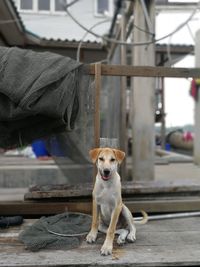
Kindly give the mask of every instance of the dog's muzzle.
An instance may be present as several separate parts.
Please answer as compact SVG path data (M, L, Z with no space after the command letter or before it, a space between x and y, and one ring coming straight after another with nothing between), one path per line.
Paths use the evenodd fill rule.
M102 174L101 172L101 178L105 181L109 180L111 176L111 171L109 169L105 169L104 169Z

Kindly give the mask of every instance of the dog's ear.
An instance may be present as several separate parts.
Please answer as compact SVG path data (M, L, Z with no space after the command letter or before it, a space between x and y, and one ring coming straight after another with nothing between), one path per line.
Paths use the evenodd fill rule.
M89 153L91 159L94 164L97 160L99 154L101 150L100 148L97 148L90 150Z
M125 153L122 151L117 149L113 149L114 155L115 153L116 158L119 163L120 164L123 160L125 156Z

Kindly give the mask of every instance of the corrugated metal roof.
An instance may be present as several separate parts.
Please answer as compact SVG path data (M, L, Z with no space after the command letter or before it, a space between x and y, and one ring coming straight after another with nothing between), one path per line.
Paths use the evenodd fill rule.
M41 44L45 45L54 46L60 47L58 46L64 47L68 46L69 47L76 47L80 44L80 40L73 39L71 40L68 39L62 40L58 38L58 39L49 38L51 39L44 38L40 38L41 42ZM82 42L81 48L97 48L101 49L103 47L103 43L100 42L87 40L87 41Z
M170 44L170 50L173 50L175 52L179 52L177 51L182 52L193 51L194 49L194 45L180 44ZM165 49L166 51L166 46L167 48L168 44L163 44L163 43L161 44L157 43L156 45L156 49L162 51L160 50Z
M12 7L16 17L17 17L17 22L19 22L22 29L25 34L27 33L32 36L38 38L43 42L48 43L46 42L53 44L53 43L58 45L60 44L64 45L69 44L74 45L78 43L80 43L81 40L73 39L64 39L64 40L60 38L47 38L38 36L37 34L30 31L26 29L25 25L20 14L17 9L17 7L14 1L12 0L8 1L11 3ZM84 45L94 45L101 46L102 48L102 43L100 42L88 40L84 40L82 47L84 47Z
M69 42L74 43L78 43L82 40L73 39L69 40L70 39L63 39L65 40L58 38L57 39L51 38L47 39L49 38L41 38L41 40L53 42L58 42L62 43L61 42L65 43L67 42L71 43ZM88 40L84 41L84 43L86 43L91 44L89 43L96 44L101 44L101 42L94 41Z
M27 30L26 29L25 24L24 24L19 12L18 11L14 1L13 0L7 1L4 0L6 4L10 3L12 10L13 8L12 13L14 13L16 18L17 18L16 23L19 26L20 23L20 27L25 35L32 36L37 39L37 43L43 45L62 47L77 47L81 40L78 40L74 38L72 39L64 39L64 40L60 38L44 38L40 37L36 34ZM193 45L181 44L171 44L170 47L170 52L188 54L188 53L192 53L194 51L194 47ZM82 43L82 47L89 48L102 48L103 45L102 42L87 40ZM157 43L156 46L156 51L158 52L162 52L166 51L167 44L161 44Z
M63 45L73 45L77 46L80 42L80 40L72 39L73 40L66 39L64 40L51 38L49 39L45 38L41 38L41 41L45 42L46 44ZM186 53L186 54L194 51L194 47L193 45L181 44L171 44L170 47L170 51L173 53ZM162 44L156 43L156 51L159 52L163 52L167 50L168 44ZM83 42L82 47L84 47L84 45L93 45L100 46L104 45L100 42L87 40Z

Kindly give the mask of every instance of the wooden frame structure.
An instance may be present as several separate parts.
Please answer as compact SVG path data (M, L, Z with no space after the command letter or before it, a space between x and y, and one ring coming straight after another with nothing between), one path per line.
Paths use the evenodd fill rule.
M144 183L125 182L122 186L122 191L125 197L124 201L132 212L137 212L143 209L149 212L161 212L199 210L200 206L199 195L199 184L191 183L188 179L188 183L181 184L179 180L177 183L172 183L173 178L169 181L160 182L155 180ZM75 211L87 213L91 213L91 200L92 184L88 185L88 186L84 184L84 193L83 190L83 185L78 185L74 188L69 187L64 188L62 184L60 188L56 187L51 190L32 190L25 194L25 201L4 201L0 203L0 214L5 215L22 214L27 216L32 215L38 215L53 214L65 211L66 207L70 211ZM176 68L154 67L137 67L122 65L103 65L99 64L85 65L84 70L86 74L94 76L95 80L95 122L94 126L95 130L95 142L98 146L100 135L100 102L101 80L102 75L120 76L161 77L180 77L178 78L191 77L196 78L200 76L200 68ZM143 195L146 198L142 199ZM61 200L58 203L57 199Z
M178 68L162 67L140 66L118 65L104 65L99 63L95 63L97 64L85 65L85 72L90 75L95 75L95 122L94 126L95 138L95 146L99 148L100 140L100 101L101 79L101 75L110 76L115 76L138 77L156 77L187 78L191 77L192 78L200 78L200 68Z
M101 70L98 75L113 76L142 77L161 77L182 78L188 78L190 77L195 78L199 78L200 76L200 68L181 68L161 67L141 66L119 65L108 65L97 63L95 64L85 65L84 70L85 68L85 73L89 74L90 75L95 75L95 65L99 65Z

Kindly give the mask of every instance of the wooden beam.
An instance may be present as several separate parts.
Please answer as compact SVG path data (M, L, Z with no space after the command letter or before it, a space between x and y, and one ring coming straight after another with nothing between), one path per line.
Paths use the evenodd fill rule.
M180 199L174 198L158 199L144 199L137 201L138 200L128 201L124 201L126 205L130 210L132 213L137 212L141 212L139 211L144 210L147 212L173 212L194 211L199 211L200 207L200 202L199 198L191 198L187 197L189 198Z
M165 149L165 143L166 131L165 114L165 88L164 77L161 77L161 101L162 105L161 110L161 145L162 149Z
M91 210L92 206L91 201L85 202L86 201L72 202L41 202L30 202L10 201L6 201L4 202L0 202L0 212L1 216L14 215L44 215L57 214L62 213L66 211L74 211L85 213L91 213Z
M155 154L154 150L155 134L154 126L155 118L155 77L135 77L132 79L131 92L131 116L132 138L132 173L131 178L135 181L154 180L154 158ZM155 18L154 11L154 0L150 0L145 2L143 1L134 1L134 23L147 32L142 32L134 28L132 38L133 42L146 42L150 39L148 34L149 28L152 24L152 31L154 31ZM154 43L147 46L133 46L132 51L132 62L133 66L141 65L150 66L155 66L155 50Z
M183 78L187 78L191 77L195 78L199 78L200 74L200 68L178 68L162 67L144 66L140 66L118 65L106 65L102 64L101 67L101 75L110 76L115 76L140 77L166 77ZM91 75L95 75L95 66L96 65L93 64L89 65L85 65L84 67L85 73Z
M126 79L128 79L124 76L121 76L120 79L120 127L119 131L120 141L120 149L124 151L127 155L128 146L126 118L126 106L127 88ZM126 39L126 25L127 23L124 11L123 9L123 13L121 15L121 25L120 23L121 29L121 41L125 41ZM122 65L126 65L126 47L125 45L121 45L120 50L120 61ZM121 175L123 180L127 180L126 169L126 159L125 157L121 166Z
M22 202L10 201L0 202L0 212L1 216L5 216L20 215L28 217L31 216L41 216L62 213L66 211L76 212L80 212L88 214L91 214L92 208L91 201L81 200L75 202L41 202L37 201L33 202ZM142 210L149 212L167 212L190 211L196 211L200 210L200 201L199 197L194 197L180 198L173 197L169 198L160 198L132 199L124 199L124 203L125 203L132 213L139 212Z
M100 99L101 81L101 63L96 63L95 66L95 107L94 130L95 138L94 145L95 147L99 147L100 145Z
M188 180L177 180L172 177L169 180L163 181L154 180L154 181L143 182L139 183L140 182L135 183L126 181L122 183L122 197L129 197L136 196L145 197L148 195L155 196L160 195L164 195L173 196L171 195L180 196L186 195L191 196L195 196L200 195L200 184L197 182L191 182L188 176ZM25 194L25 200L31 201L29 200L56 199L67 199L72 200L70 199L87 198L91 198L93 186L92 183L83 183L85 184L70 185L72 186L66 185L55 185L35 186L29 189L31 190Z

